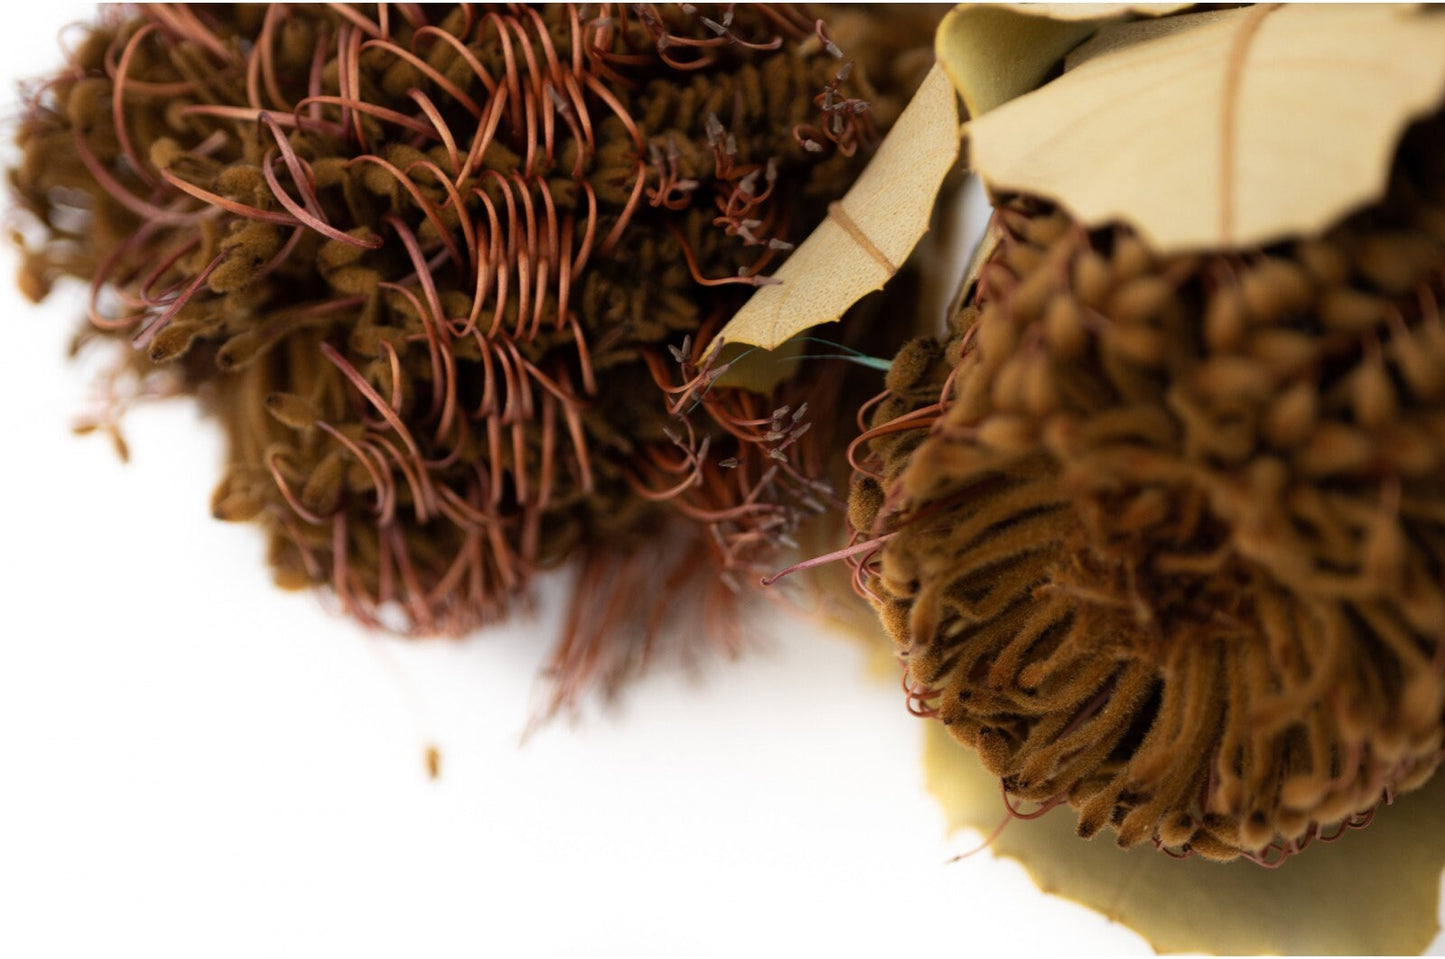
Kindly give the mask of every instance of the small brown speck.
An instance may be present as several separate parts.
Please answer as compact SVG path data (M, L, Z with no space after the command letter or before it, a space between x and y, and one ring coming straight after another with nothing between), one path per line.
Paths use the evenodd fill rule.
M428 745L425 751L425 759L426 767L429 779L434 781L438 779L440 774L441 756L439 748L434 745Z

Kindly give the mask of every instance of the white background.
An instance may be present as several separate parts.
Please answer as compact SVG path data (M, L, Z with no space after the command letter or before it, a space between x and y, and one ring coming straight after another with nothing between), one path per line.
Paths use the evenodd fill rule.
M315 597L273 590L255 531L210 520L207 499L222 457L217 435L185 401L137 411L126 423L134 462L121 466L102 437L72 438L67 428L88 394L83 373L63 360L76 302L32 310L10 291L13 256L5 256L0 293L0 597L8 611L0 640L0 955L327 956L594 954L809 955L977 955L1046 952L1147 953L1142 939L1082 908L1037 892L1016 864L983 856L944 866L977 837L944 837L942 814L922 788L921 731L894 684L866 677L862 654L846 641L782 623L745 661L712 663L699 679L662 671L632 689L619 708L551 726L519 743L537 697L533 677L557 626L558 583L540 592L539 616L459 642L404 643L370 636L325 611ZM8 8L0 41L6 116L15 108L11 81L59 63L55 31L85 8L32 4ZM433 739L444 753L441 779L426 779L422 750Z

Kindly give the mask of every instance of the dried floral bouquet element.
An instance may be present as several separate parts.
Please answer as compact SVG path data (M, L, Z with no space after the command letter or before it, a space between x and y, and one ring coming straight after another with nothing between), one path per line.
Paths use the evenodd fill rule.
M37 300L62 276L90 283L89 333L131 345L125 367L139 381L201 396L226 430L230 462L212 500L217 517L263 524L279 584L329 586L345 610L372 624L398 609L411 632L461 633L504 615L536 571L579 556L583 571L570 625L553 661L560 704L589 681L611 686L648 657L679 590L706 580L718 598L772 557L801 515L820 506L824 429L807 434L802 399L828 402L840 379L808 363L770 398L723 387L703 357L715 330L851 182L929 62L929 23L849 10L825 22L795 7L354 7L269 5L108 10L75 44L64 69L29 91L12 183L18 206L40 223L25 252L22 288Z
M938 55L973 114L967 133L970 166L992 188L1049 197L1065 205L1088 228L1123 220L1160 252L1257 245L1318 233L1381 196L1404 126L1434 111L1445 98L1445 20L1429 4L1383 3L1362 5L1262 4L1180 14L1175 4L1057 7L1046 5L960 6L939 26ZM979 49L995 49L1006 64L993 67L976 57ZM1074 20L1075 10L1101 19Z
M850 501L859 587L873 600L905 663L910 705L974 749L1014 803L1075 806L1081 836L1112 828L1123 847L1148 842L1172 854L1276 863L1317 840L1366 823L1376 807L1426 782L1441 761L1445 679L1445 404L1445 114L1411 127L1397 154L1386 198L1322 234L1261 248L1159 256L1124 225L1087 230L1048 203L1028 196L1003 197L994 222L1000 236L946 342L918 340L899 353L875 411Z

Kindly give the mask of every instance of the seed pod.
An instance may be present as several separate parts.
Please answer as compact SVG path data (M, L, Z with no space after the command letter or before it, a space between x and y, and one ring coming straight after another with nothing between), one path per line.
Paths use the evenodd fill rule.
M266 410L281 423L295 430L303 430L313 426L322 417L314 404L300 396L280 392L267 395L263 402Z
M1312 284L1305 268L1292 261L1266 257L1245 271L1240 280L1240 294L1246 312L1255 323L1273 323L1308 306L1313 292Z
M1264 436L1271 445L1281 449L1291 448L1307 440L1313 433L1317 422L1319 398L1316 388L1308 382L1298 382L1273 398L1264 422Z
M1397 592L1402 588L1404 569L1409 556L1409 547L1397 521L1392 517L1381 515L1374 518L1366 530L1361 549L1361 571L1365 580L1374 589L1383 592Z
M1097 307L1101 305L1114 284L1111 274L1110 264L1102 254L1091 248L1087 248L1073 259L1073 291L1081 304L1091 307Z
M1398 409L1398 404L1393 384L1383 362L1378 359L1372 360L1368 359L1356 368L1353 375L1353 403L1355 418L1360 425L1373 430L1379 430L1392 421Z
M1445 252L1430 230L1445 211L1445 170L1420 160L1445 150L1445 114L1412 126L1402 143L1386 198L1317 236L1253 251L1222 250L1189 257L1155 257L1126 226L1085 231L1041 199L1015 196L1001 214L1019 238L1038 237L1053 283L1043 316L1018 316L1008 295L981 283L967 306L977 337L957 324L906 402L878 405L874 432L888 437L862 465L887 479L849 512L858 532L880 538L878 563L858 570L867 592L894 612L885 619L914 696L926 698L957 740L974 748L1014 801L1074 805L1083 837L1112 828L1122 846L1150 842L1175 854L1272 862L1300 851L1317 835L1364 822L1374 807L1424 782L1440 762L1445 729L1445 583L1445 490L1433 465L1445 458L1445 369L1429 345L1439 338ZM1025 372L1035 365L1052 370L1050 403L1026 403ZM1088 315L1102 346L1090 350L1073 320ZM913 571L904 594L877 568ZM897 613L925 594L933 603L925 617ZM952 386L952 400L940 406L923 386ZM1037 274L1019 277L1018 289L1042 283Z
M1363 278L1381 293L1397 297L1407 295L1423 282L1427 282L1441 254L1441 242L1422 230L1372 234L1362 238L1356 253L1355 263Z
M164 363L179 359L184 356L198 336L205 328L204 324L192 321L174 321L164 328L152 339L149 348L149 359L155 363Z
M1246 322L1245 307L1242 295L1237 286L1229 283L1216 291L1209 297L1203 321L1206 340L1211 350L1221 352L1237 349L1244 339Z
M1173 284L1165 277L1154 275L1138 276L1116 288L1105 307L1105 313L1115 321L1130 325L1142 325L1156 319L1159 313L1174 297Z
M213 501L211 509L213 517L228 522L245 522L255 519L264 508L264 503L254 496L246 493L233 493Z
M1325 291L1320 305L1319 319L1329 329L1347 334L1361 333L1384 323L1387 314L1385 301L1369 293L1340 285Z
M1055 296L1050 302L1045 315L1045 338L1053 355L1064 361L1076 360L1085 350L1088 340L1088 332L1084 326L1081 308L1077 300L1068 296Z

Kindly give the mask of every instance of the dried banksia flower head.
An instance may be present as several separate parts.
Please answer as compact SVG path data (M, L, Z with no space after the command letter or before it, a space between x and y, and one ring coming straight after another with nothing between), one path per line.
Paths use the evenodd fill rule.
M62 276L90 283L89 332L133 347L124 365L140 391L199 394L226 429L230 462L212 500L216 517L262 523L279 583L328 586L345 609L369 622L398 610L412 631L459 633L503 615L536 570L581 557L579 593L555 664L563 697L589 678L611 682L648 655L667 605L691 579L751 575L824 494L802 397L829 394L831 380L805 372L770 398L723 386L720 368L703 362L712 333L849 185L927 64L927 27L897 28L862 10L825 21L793 7L550 7L262 5L111 8L75 44L65 69L31 89L18 138L24 156L10 175L18 205L40 224L28 241L22 285L37 300Z
M1057 208L1027 195L1003 199L994 216L1000 237L945 340L915 340L894 361L852 489L849 520L858 533L856 581L876 605L905 662L910 705L974 749L1013 802L1074 806L1083 837L1111 827L1122 847L1149 842L1172 854L1278 862L1314 841L1366 823L1378 805L1425 782L1441 761L1445 656L1445 115L1412 126L1397 154L1386 198L1322 234L1268 247L1160 257L1125 226L1087 231Z

